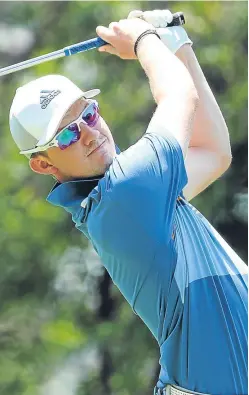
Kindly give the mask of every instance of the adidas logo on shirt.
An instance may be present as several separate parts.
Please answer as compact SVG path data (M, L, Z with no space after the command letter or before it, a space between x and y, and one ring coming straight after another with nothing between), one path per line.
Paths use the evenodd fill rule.
M40 96L40 100L41 108L44 109L45 109L54 97L61 93L61 91L59 90L42 90Z

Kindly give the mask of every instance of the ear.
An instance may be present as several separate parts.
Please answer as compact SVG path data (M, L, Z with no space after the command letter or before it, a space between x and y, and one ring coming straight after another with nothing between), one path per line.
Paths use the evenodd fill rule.
M47 175L54 175L58 172L58 168L55 167L49 160L49 158L44 157L46 156L39 155L35 157L30 159L29 164L31 170L37 173Z

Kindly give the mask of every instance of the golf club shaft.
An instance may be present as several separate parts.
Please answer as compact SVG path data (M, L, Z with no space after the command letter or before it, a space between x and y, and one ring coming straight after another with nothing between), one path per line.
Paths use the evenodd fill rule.
M70 56L78 53L101 47L107 43L99 37L78 43L50 53L33 58L16 64L5 67L0 69L0 76L6 75L24 69L37 65L44 62L66 56ZM172 26L176 26L183 25L185 22L184 16L182 12L178 12L173 14L173 18L172 22L168 26L168 27Z

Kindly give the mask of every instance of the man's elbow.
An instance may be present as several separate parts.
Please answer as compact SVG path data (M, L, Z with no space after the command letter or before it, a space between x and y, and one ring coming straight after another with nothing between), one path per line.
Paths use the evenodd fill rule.
M229 132L226 125L225 124L223 136L224 135L225 136L224 141L222 145L222 149L220 148L217 153L219 157L220 166L222 173L220 174L222 174L228 170L232 163L232 155L231 146L229 138Z
M232 154L230 153L225 153L227 154L222 154L220 158L220 176L228 170L232 163Z

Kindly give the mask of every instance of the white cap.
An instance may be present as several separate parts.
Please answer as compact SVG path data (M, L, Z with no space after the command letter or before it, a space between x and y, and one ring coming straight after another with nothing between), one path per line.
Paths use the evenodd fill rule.
M70 106L77 100L82 97L91 98L100 93L99 89L90 90L85 92L78 88L74 83L64 76L58 75L48 75L32 81L17 89L10 111L10 116L9 120L11 133L14 140L21 151L29 150L38 146L42 146L51 141L56 133L60 123Z

